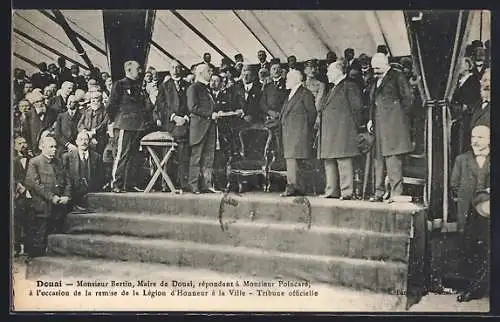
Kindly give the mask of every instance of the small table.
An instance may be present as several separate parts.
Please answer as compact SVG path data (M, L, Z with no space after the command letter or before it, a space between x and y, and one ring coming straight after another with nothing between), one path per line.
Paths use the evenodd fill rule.
M180 193L182 190L176 189L172 181L167 173L163 168L169 161L176 149L178 145L175 141L173 137L167 132L154 132L149 134L142 138L140 143L141 147L145 147L152 159L157 168L144 191L144 193L150 192L152 188L161 174L163 180L165 181L169 188L171 193ZM153 147L169 148L167 152L161 161L158 156Z

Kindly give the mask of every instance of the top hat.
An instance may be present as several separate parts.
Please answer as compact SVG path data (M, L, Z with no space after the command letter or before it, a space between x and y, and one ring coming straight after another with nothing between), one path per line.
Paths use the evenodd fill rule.
M484 191L479 191L473 201L473 205L477 213L482 216L488 218L490 217L490 194L488 190L482 190Z

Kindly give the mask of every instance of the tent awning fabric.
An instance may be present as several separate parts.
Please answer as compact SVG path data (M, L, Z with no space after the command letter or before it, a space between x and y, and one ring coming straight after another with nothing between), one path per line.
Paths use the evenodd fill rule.
M337 11L235 10L156 10L152 40L165 51L169 53L170 58L154 45L150 48L147 64L159 70L169 70L172 57L189 67L202 61L202 57L205 52L211 53L213 64L219 65L223 54L232 59L239 53L243 55L246 63L257 63L257 50L265 50L269 60L274 57L284 62L288 56L295 55L299 61L315 58L323 59L328 51L333 51L341 57L345 48L354 48L356 56L362 53L372 55L379 44L387 44L392 56L410 56L410 48L403 11ZM25 61L55 63L59 52L69 58L68 64L73 64L71 60L86 65L61 27L50 17L55 17L50 10L27 10L15 10L13 14L13 52L17 54L13 59L13 66L25 69L28 74L38 71L35 67ZM106 56L103 52L106 48L105 43L102 10L61 10L70 27L93 44L92 47L84 41L80 42L94 65L103 71L110 71ZM26 34L54 50L48 50L21 35ZM489 24L483 18L483 38L489 34ZM478 31L472 31L470 35L479 37ZM203 35L204 39L197 34L193 28Z
M264 50L269 59L275 57L285 62L288 56L295 55L299 61L315 58L324 58L330 49L341 57L345 48L352 47L358 55L364 52L371 55L379 44L387 44L393 56L409 55L410 49L402 11L294 11L252 10L178 10L174 13L170 10L157 10L153 33L153 41L172 56L168 57L157 47L151 46L147 65L152 66L159 70L168 70L173 56L188 67L202 61L203 52L211 53L213 63L218 66L222 58L222 53L232 59L239 53L243 55L246 63L257 64L257 50ZM26 61L51 63L56 61L59 53L68 57L68 65L77 62L85 66L85 62L76 50L62 28L53 20L54 14L48 10L20 10L15 10L13 14L13 52L17 54L13 59L13 66L25 69L29 75L38 70ZM106 55L95 47L106 50L103 25L102 10L61 10L70 27L95 45L91 46L84 41L80 42L94 65L103 71L109 71ZM52 51L37 44L22 35L27 35L53 49ZM201 33L210 43L195 33L192 27Z

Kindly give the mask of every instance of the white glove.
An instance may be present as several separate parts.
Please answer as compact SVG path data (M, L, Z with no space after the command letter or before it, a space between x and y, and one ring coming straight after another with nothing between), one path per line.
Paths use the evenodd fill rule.
M367 129L369 133L373 133L374 129L373 128L373 123L371 119L367 124Z

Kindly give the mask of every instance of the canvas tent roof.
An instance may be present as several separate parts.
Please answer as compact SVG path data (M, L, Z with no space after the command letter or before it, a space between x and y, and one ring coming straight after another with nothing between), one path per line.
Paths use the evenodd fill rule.
M315 58L324 58L328 51L333 50L339 56L343 55L343 50L348 47L354 48L357 56L363 52L372 55L378 44L387 44L393 56L405 56L411 54L402 11L291 11L249 10L157 10L152 39L159 46L188 67L202 61L202 54L208 51L211 55L213 64L219 65L223 53L232 59L236 53L241 53L247 63L257 63L257 50L265 50L269 58L276 57L285 62L288 55L295 55L299 61ZM72 44L62 27L55 22L52 10L18 10L13 13L13 66L25 69L29 75L38 69L26 62L26 59L38 63L44 61L48 63L56 61L59 52L85 67L87 65ZM92 63L103 71L109 71L109 66L105 52L105 45L102 10L61 10L71 28L86 38L93 46L85 42L81 43ZM171 60L156 47L151 45L147 65L160 70L169 70ZM198 35L186 25L185 21L201 33L210 43ZM479 39L477 33L471 32L470 38ZM485 26L489 33L489 22Z

